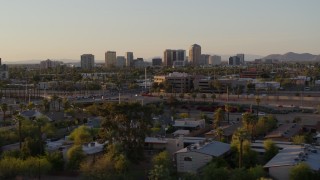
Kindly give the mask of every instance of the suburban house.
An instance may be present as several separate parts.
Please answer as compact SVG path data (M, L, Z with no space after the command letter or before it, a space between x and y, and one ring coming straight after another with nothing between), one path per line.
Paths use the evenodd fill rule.
M196 173L200 168L204 166L208 163L214 158L221 157L227 154L230 150L230 144L228 144L216 141L211 141L213 142L205 142L194 144L191 145L185 148L178 151L174 155L177 167L177 171L180 172L187 172Z
M27 110L20 113L20 115L26 119L29 120L34 120L36 119L44 116L44 117L48 118L49 121L52 121L52 119L51 119L47 116L36 110Z
M267 134L264 138L266 139L270 139L276 141L290 141L292 137L300 133L302 129L302 126L296 123L287 123L289 124L284 124L278 127L278 128L271 132Z
M289 147L283 149L264 166L267 170L268 171L270 176L276 179L287 180L289 179L289 175L291 168L298 164L303 162L304 163L308 164L311 169L315 171L319 171L320 169L320 149L317 148L310 145L301 146L293 145Z
M223 134L222 132L222 136L221 138L225 140L227 141L225 142L231 142L232 138L232 136L236 130L240 127L241 127L242 123L241 122L237 122L237 123L229 125L221 126L220 129L221 127ZM219 140L220 137L218 135L215 129L213 130L212 130L206 133L205 136L207 138L211 138L215 140Z
M199 119L199 120L192 118L185 118L181 119L178 119L174 121L173 127L178 128L176 129L188 130L192 131L193 130L205 128L205 119Z

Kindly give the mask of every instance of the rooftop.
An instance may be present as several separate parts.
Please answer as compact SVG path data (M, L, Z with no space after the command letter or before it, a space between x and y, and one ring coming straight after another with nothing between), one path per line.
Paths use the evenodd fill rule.
M287 123L289 124L284 124L280 126L275 130L266 135L265 138L290 138L295 135L301 130L301 126L299 124L293 123Z
M208 143L202 144L194 144L187 147L176 152L177 153L194 152L196 152L209 155L211 156L218 157L224 154L230 150L230 144L228 144L216 141L213 141Z
M320 149L313 147L309 145L301 146L293 145L290 147L288 147L282 150L263 167L270 168L268 167L287 166L293 166L301 162L304 162L310 166L310 168L317 171L320 170Z

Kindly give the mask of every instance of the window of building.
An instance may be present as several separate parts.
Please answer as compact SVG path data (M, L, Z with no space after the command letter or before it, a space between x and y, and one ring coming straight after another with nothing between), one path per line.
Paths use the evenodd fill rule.
M184 157L184 161L192 161L192 157Z

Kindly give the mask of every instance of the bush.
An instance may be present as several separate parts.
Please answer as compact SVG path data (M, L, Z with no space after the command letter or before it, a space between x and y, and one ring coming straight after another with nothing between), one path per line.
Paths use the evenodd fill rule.
M68 150L67 155L68 161L67 165L68 169L74 170L78 170L82 161L84 160L86 156L85 155L82 149L82 146L80 145L74 145Z
M0 160L0 179L12 179L16 177L16 176L20 176L35 177L39 175L39 173L41 174L45 174L49 172L51 168L51 164L44 158L41 158L31 157L24 160L17 158L9 157L7 157Z

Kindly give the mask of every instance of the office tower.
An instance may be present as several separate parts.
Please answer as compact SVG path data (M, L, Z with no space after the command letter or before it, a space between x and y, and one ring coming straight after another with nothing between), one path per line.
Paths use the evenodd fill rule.
M200 58L201 52L201 46L197 45L198 44L194 44L190 47L189 52L189 62L190 64L195 66L198 65L199 65Z
M237 66L241 64L240 62L240 58L237 56L231 56L229 59L229 65Z
M244 55L245 54L238 54L235 56L239 57L240 61L240 64L243 65L245 64Z
M133 57L133 52L126 52L126 67L132 67L133 65L134 55Z
M60 61L53 61L49 59L48 59L44 61L40 61L40 68L43 69L54 68L64 63Z
M108 68L116 66L116 52L114 51L107 51L105 54L105 66Z
M124 56L117 56L116 65L116 67L125 67L126 65L126 60Z
M162 64L162 59L160 58L153 58L152 61L152 66L161 66Z
M185 61L186 59L186 54L185 50L176 50L168 49L164 51L164 66L173 66L174 62L177 61Z
M172 66L173 64L173 54L171 49L168 49L164 51L164 57L163 58L164 62L164 66Z
M221 63L221 56L215 55L211 56L209 58L209 65L213 65L212 66L216 65L220 65Z
M94 55L90 54L85 54L81 55L81 68L84 69L93 69L94 67Z
M209 60L209 56L211 56L206 54L202 54L201 53L200 58L198 65L203 65L201 66L208 65Z

